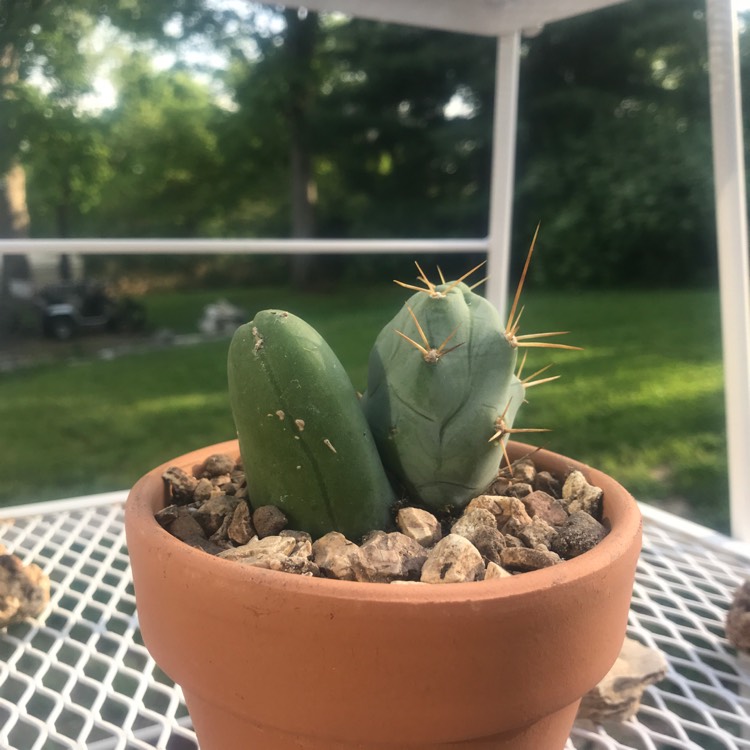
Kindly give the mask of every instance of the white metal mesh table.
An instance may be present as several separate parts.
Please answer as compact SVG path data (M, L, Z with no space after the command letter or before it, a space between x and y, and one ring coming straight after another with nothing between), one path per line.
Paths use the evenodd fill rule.
M11 750L130 750L141 749L188 750L197 747L181 692L156 666L143 645L139 631L124 532L122 506L126 492L0 510L0 542L26 562L36 562L52 580L51 604L39 619L15 625L0 635L0 748ZM647 689L638 717L622 725L575 727L568 750L750 750L750 661L739 657L724 638L724 618L735 589L750 573L750 547L644 505L644 542L630 614L629 635L666 654L670 667L666 680Z

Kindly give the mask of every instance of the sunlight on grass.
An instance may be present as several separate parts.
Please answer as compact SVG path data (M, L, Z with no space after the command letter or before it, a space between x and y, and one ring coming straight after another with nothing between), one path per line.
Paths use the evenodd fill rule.
M224 407L226 400L226 395L222 393L211 394L199 393L192 393L179 396L161 396L157 398L140 400L128 407L139 414L158 415L169 413L180 413L185 411L215 407Z
M633 382L631 373L619 373L605 379L600 375L592 376L589 380L585 375L576 379L576 383L581 383L589 394L598 393L599 405L605 404L609 408L632 408L637 407L650 408L657 404L678 406L682 402L709 396L720 391L723 386L723 370L718 364L707 364L702 367L692 366L689 369L670 365L639 369L639 381Z

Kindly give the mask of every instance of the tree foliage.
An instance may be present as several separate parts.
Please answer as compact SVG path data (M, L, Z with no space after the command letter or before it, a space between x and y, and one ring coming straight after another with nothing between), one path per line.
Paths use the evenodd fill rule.
M109 162L112 172L98 210L91 223L91 233L100 236L198 236L211 233L212 222L220 210L212 194L221 165L217 153L216 120L221 116L209 91L185 71L154 71L149 61L140 55L134 55L120 70L118 76L119 101L116 107L102 117L109 153Z
M495 45L492 39L206 0L171 0L159 4L119 0L103 5L87 0L61 4L36 0L19 0L0 36L2 50L13 49L17 76L4 77L0 124L6 136L0 151L4 163L20 158L27 168L32 231L36 235L166 236L477 237L487 233ZM552 285L691 284L713 278L715 266L706 37L703 3L698 0L636 0L550 26L523 44L514 242L520 256L539 220L545 249L535 267L538 282ZM112 74L118 96L116 107L97 112L81 108L81 96L91 86L92 64L84 42L100 29L106 12L106 24L121 31L120 59ZM189 48L203 61L163 65L163 51ZM227 61L206 74L206 60L213 55Z
M552 26L528 44L520 105L517 232L529 236L536 222L542 220L547 251L541 254L535 271L551 283L652 284L696 283L713 275L715 265L706 36L703 4L694 0L660 0L657 4L638 0Z
M357 21L331 25L322 57L326 64L317 128L321 182L321 211L326 211L326 229L333 235L432 237L480 236L486 233L489 173L489 148L492 104L491 97L495 49L492 40L450 33ZM445 112L453 97L462 98L471 109L471 117L452 117Z

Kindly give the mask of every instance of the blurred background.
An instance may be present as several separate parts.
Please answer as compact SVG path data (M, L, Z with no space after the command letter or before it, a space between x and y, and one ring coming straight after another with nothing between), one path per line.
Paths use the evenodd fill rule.
M495 39L401 27L231 0L0 1L0 238L479 238L487 235ZM547 27L523 40L513 234L515 278L538 222L543 226L525 294L524 331L569 330L584 352L539 353L525 372L553 363L562 380L532 390L518 425L551 428L535 442L611 471L639 498L726 531L728 508L704 3L697 0L636 0ZM436 266L455 278L483 258L464 255L198 255L78 256L63 252L45 258L5 253L0 274L0 506L124 488L153 466L190 449L234 436L224 380L228 336L263 307L283 307L305 317L329 340L360 390L366 382L367 355L374 338L406 298L391 279L414 280L414 259L436 278ZM750 40L743 28L740 45L743 73L750 64Z

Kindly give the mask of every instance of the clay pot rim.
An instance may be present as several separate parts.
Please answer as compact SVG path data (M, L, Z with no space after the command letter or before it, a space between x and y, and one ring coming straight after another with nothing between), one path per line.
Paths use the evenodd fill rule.
M606 502L616 495L616 506L606 508L605 517L616 516L606 537L593 549L577 557L550 567L509 577L477 582L420 585L354 582L303 576L246 565L214 556L188 545L172 536L158 524L153 515L158 506L163 507L163 471L170 466L190 467L201 463L209 454L222 453L239 456L238 441L233 440L201 448L173 459L150 471L135 484L128 497L125 508L127 522L133 533L157 536L162 554L180 559L186 570L196 567L207 568L211 574L234 586L245 587L256 585L267 587L281 587L294 596L323 596L333 599L380 601L389 603L442 604L516 598L520 600L533 595L541 589L560 586L600 573L629 550L635 536L640 536L642 525L640 510L632 496L611 477L578 461L532 446L511 441L508 446L517 457L532 452L544 463L550 459L561 461L566 465L583 471L590 481L604 489Z

